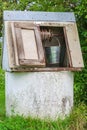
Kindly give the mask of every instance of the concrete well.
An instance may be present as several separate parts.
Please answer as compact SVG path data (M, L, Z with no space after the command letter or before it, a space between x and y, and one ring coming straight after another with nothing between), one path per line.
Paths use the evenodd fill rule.
M62 72L23 72L19 73L13 72L15 73L7 72L5 73L6 75L6 115L9 116L19 114L19 115L23 115L26 117L30 116L35 117L44 118L48 118L55 119L61 116L64 117L64 116L69 114L71 109L73 105L73 74L74 73L65 71L66 72L60 71Z

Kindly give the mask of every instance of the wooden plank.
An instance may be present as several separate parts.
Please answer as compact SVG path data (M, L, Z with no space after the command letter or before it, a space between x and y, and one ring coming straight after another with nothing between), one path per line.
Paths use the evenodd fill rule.
M32 30L34 27L41 26L48 26L53 27L51 26L56 27L65 27L65 26L73 24L73 22L57 22L43 21L15 21L14 23L15 27L17 27L22 28L20 27L24 28L28 28L29 30L30 26Z
M66 33L68 44L67 44L69 51L72 64L72 67L76 67L81 68L79 67L84 67L82 55L81 50L79 39L76 25L75 23L72 24L65 27L66 31Z
M13 41L14 53L15 61L15 65L19 66L18 51L17 46L16 35L14 26L14 22L12 22L11 25L12 37Z
M48 68L37 68L33 67L35 68L23 67L19 67L21 68L13 68L12 71L23 72L53 72L66 71L81 71L83 69L81 68L77 68L69 67L63 68L65 67L60 67L58 68L59 67L55 68L51 67L53 68L49 67L51 68L46 67Z
M18 58L20 59L24 59L25 57L24 49L23 42L23 38L21 33L21 29L19 28L15 28L16 41L18 53Z
M50 27L48 26L53 27L65 27L65 26L73 24L73 22L51 22L49 21L50 22L46 21L41 22L43 21L39 22L41 21L37 21L33 23L37 26L39 25L40 26L46 26Z
M22 29L21 30L22 37L23 41L24 53L25 54L24 59L29 59L27 60L32 59L38 60L38 55L36 41L35 36L34 29L32 30L28 29L30 30ZM23 58L22 57L22 59L23 59Z
M6 38L5 36L6 40L6 45L7 43L6 47L7 45L8 57L9 67L12 68L16 67L15 66L15 60L14 53L13 42L11 30L11 25L10 27L11 23L7 21L5 23L5 34ZM4 51L5 51L5 50L4 49Z
M40 62L44 63L45 66L45 56L43 47L41 38L40 31L39 27L38 27L36 28L35 29L35 35L37 46L38 53L39 59Z
M39 60L32 59L34 60L30 59L31 60L27 59L29 60L23 59L22 60L21 58L20 63L22 66L35 67L44 67L45 66L44 62L40 62Z
M16 28L21 28L24 29L22 28L30 29L34 29L35 26L33 22L32 23L26 22L22 22L24 21L20 22L15 22L14 25Z
M64 35L66 46L66 53L67 57L66 55L67 61L67 65L71 67L72 67L72 62L70 52L68 42L66 31L66 30L65 26L63 29L64 33Z

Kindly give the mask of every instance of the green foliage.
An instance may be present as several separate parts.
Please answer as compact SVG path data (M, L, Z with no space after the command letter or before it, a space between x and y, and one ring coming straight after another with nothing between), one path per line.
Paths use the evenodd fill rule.
M73 109L71 114L69 118L70 118L70 130L83 130L87 129L87 106L83 104L81 104L79 105Z
M0 66L0 90L3 90L5 86L5 79L4 70L3 72Z
M30 7L26 9L28 10L32 10L36 11L34 10L41 11L56 11L54 12L59 11L61 11L59 12L64 11L63 4L62 5L63 1L63 0L62 1L58 0L53 0L49 1L45 0L35 0L31 3L33 4L29 4L31 5L27 7ZM59 5L60 5L60 6L59 7Z
M0 119L3 119L5 115L5 94L4 89L2 89L4 90L0 89ZM0 130L1 130L1 129L0 128Z
M1 29L2 31L2 10L3 12L2 7L2 1L0 0L0 38L2 34Z

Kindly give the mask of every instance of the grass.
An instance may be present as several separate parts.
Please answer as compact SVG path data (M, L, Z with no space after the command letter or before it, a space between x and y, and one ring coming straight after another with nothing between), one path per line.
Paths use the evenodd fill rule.
M17 116L15 117L5 118L5 120L1 122L0 128L2 128L2 130L6 129L7 130L69 130L68 126L67 125L68 121L67 123L62 123L64 122L60 120L56 121L53 122L48 120L49 121L46 121L38 119L34 119L30 118L24 119L23 117Z
M0 118L3 118L5 115L5 97L4 90L0 90Z
M42 120L37 118L37 119L29 117L25 119L24 117L20 116L16 115L18 116L12 117L4 117L4 118L0 120L0 130L87 130L86 117L84 109L85 110L86 110L85 106L81 105L79 107L73 110L69 117L67 117L63 120L59 119L55 121L47 120Z
M12 117L6 117L5 114L5 94L4 89L5 87L4 83L5 85L4 78L4 73L0 68L0 130L87 130L87 106L83 104L79 105L75 108L72 111L70 115L63 120L59 119L55 121L51 121L50 119L48 120L43 120L36 118L36 119L34 118L30 118L32 117L25 118L22 116L17 116L19 115Z
M4 71L2 71L1 67L0 70L0 119L4 118L5 114L5 88L4 90L5 86L5 80Z

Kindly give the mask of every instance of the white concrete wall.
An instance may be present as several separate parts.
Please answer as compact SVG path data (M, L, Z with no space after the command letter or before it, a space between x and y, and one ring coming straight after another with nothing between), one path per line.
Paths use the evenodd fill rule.
M37 72L15 73L6 72L6 114L9 116L15 114L23 115L27 117L28 116L38 117L43 118L47 118L49 117L53 119L56 119L57 117L67 115L70 111L73 105L73 73L71 72Z

